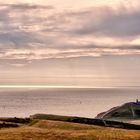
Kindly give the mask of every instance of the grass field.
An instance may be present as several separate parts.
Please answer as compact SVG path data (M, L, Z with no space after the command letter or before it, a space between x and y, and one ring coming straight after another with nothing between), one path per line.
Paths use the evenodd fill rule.
M19 127L17 128L4 128L0 129L0 140L140 140L140 131L138 130L128 130L112 128L103 127L91 125L80 124L65 122L56 121L42 120L36 120L34 121L28 125L27 124Z

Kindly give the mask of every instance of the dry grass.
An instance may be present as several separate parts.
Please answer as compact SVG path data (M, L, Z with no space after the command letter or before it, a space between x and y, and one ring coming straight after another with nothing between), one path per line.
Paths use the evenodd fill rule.
M140 131L131 130L127 130L111 128L100 127L96 126L92 126L88 125L71 123L54 121L41 120L37 122L32 124L31 126L23 126L19 128L9 128L1 129L0 132L0 140L140 140Z

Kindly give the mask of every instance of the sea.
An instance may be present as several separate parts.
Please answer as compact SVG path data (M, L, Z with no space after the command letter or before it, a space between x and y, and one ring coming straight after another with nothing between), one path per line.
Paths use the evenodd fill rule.
M93 118L99 113L106 111L113 107L121 105L127 102L134 102L137 100L135 99L140 99L140 88L0 88L0 117L28 117L31 115L40 113L47 114L61 115L72 116L86 117Z

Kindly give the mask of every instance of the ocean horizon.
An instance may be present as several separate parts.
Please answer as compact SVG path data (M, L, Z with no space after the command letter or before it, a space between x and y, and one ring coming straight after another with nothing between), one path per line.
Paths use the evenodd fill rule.
M134 102L137 100L135 99L140 99L140 88L138 87L106 87L98 88L100 87L92 88L70 88L58 87L54 88L52 87L48 88L38 87L19 87L21 88L11 87L8 88L4 87L0 87L0 110L1 114L0 117L28 117L31 115L39 113L47 114L62 115L70 116L87 117L93 118L99 113L106 111L111 108L122 104L128 102Z

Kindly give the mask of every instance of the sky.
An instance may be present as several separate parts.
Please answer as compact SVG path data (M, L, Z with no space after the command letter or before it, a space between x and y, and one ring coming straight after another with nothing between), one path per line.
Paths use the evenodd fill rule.
M21 85L25 85L29 86L33 85L56 86L66 86L89 87L111 87L140 86L140 76L139 74L140 68L140 4L139 0L85 0L78 0L73 2L72 0L3 0L5 1L0 0L0 86Z

